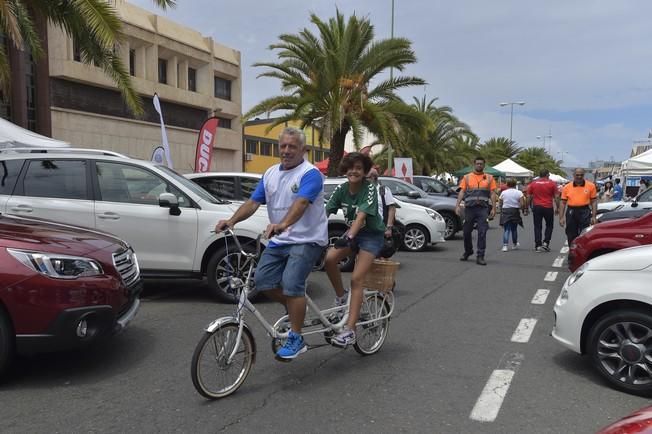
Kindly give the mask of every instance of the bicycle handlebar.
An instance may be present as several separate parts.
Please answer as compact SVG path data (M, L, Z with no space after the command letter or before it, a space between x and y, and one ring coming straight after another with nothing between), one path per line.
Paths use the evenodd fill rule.
M233 239L235 243L237 248L242 255L250 257L257 257L260 255L261 247L261 238L263 234L259 234L256 238L256 250L255 254L249 253L244 250L240 242L233 229L228 227L221 232L225 232L225 238L229 236Z

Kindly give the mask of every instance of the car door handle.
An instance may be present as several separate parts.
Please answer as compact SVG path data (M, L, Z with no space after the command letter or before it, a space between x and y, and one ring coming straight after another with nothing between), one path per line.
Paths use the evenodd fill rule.
M18 205L16 206L11 208L12 211L17 212L22 212L29 213L33 212L33 208L27 205Z
M98 214L98 218L106 220L119 220L120 218L121 217L117 214L112 212L108 212L103 214Z

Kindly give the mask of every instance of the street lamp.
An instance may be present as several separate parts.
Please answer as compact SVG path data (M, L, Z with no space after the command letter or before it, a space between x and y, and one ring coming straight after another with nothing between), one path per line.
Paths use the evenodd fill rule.
M388 175L392 177L392 148L391 143L388 146L388 163L387 165L389 173ZM392 40L394 37L394 0L391 0L391 34L390 36ZM393 69L394 68L390 67L390 82L393 78Z
M563 165L564 159L564 154L569 154L569 152L567 151L559 151L557 152L558 156L560 153L561 157L560 161Z
M546 138L550 139L549 140L549 147L547 152L550 154L551 150L551 142L552 136L550 132L548 135L540 136L536 136L536 138L540 140L543 139L543 147L545 151L546 145Z
M519 101L515 102L505 102L498 104L502 107L509 105L511 106L510 113L510 144L512 141L512 135L513 117L514 105L518 105L522 106L525 105L525 101Z

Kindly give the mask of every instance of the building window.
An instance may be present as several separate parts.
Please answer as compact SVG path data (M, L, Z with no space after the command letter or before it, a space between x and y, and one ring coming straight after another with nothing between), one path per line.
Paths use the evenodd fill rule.
M231 82L232 81L215 76L214 79L214 97L223 99L231 100Z
M33 58L30 53L26 52L26 92L27 99L26 103L27 109L27 128L32 131L36 131L36 66Z
M129 53L129 72L131 76L135 76L135 72L136 54L136 50L130 48Z
M280 157L280 150L279 145L278 143L274 143L273 148L273 156L276 157Z
M158 61L158 79L159 83L166 84L167 84L167 61L168 60L159 58Z
M196 69L192 68L188 68L188 90L195 92L196 92Z
M248 153L253 154L257 154L257 141L253 140L246 140L245 145L245 152Z
M269 142L261 142L261 145L260 154L266 156L272 156L272 153L273 143Z
M218 127L220 128L231 129L231 119L224 118L218 117Z
M322 161L323 159L323 152L318 150L315 150L314 153L315 157L315 161Z

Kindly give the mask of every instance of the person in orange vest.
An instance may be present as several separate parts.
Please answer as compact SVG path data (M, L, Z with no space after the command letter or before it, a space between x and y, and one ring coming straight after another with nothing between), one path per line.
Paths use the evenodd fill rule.
M480 265L486 265L485 257L486 243L486 233L488 229L488 219L493 219L496 212L496 183L493 177L484 173L485 161L484 157L476 157L474 161L474 171L464 176L459 183L460 190L457 198L456 213L462 217L460 203L464 200L464 223L463 227L464 253L459 259L466 262L473 253L472 231L477 225L477 242L476 263Z
M566 226L566 233L569 247L575 238L588 226L596 224L597 206L597 190L595 184L584 179L585 174L583 168L576 168L574 172L574 180L563 187L561 195L561 206L559 212L559 222L561 227Z

